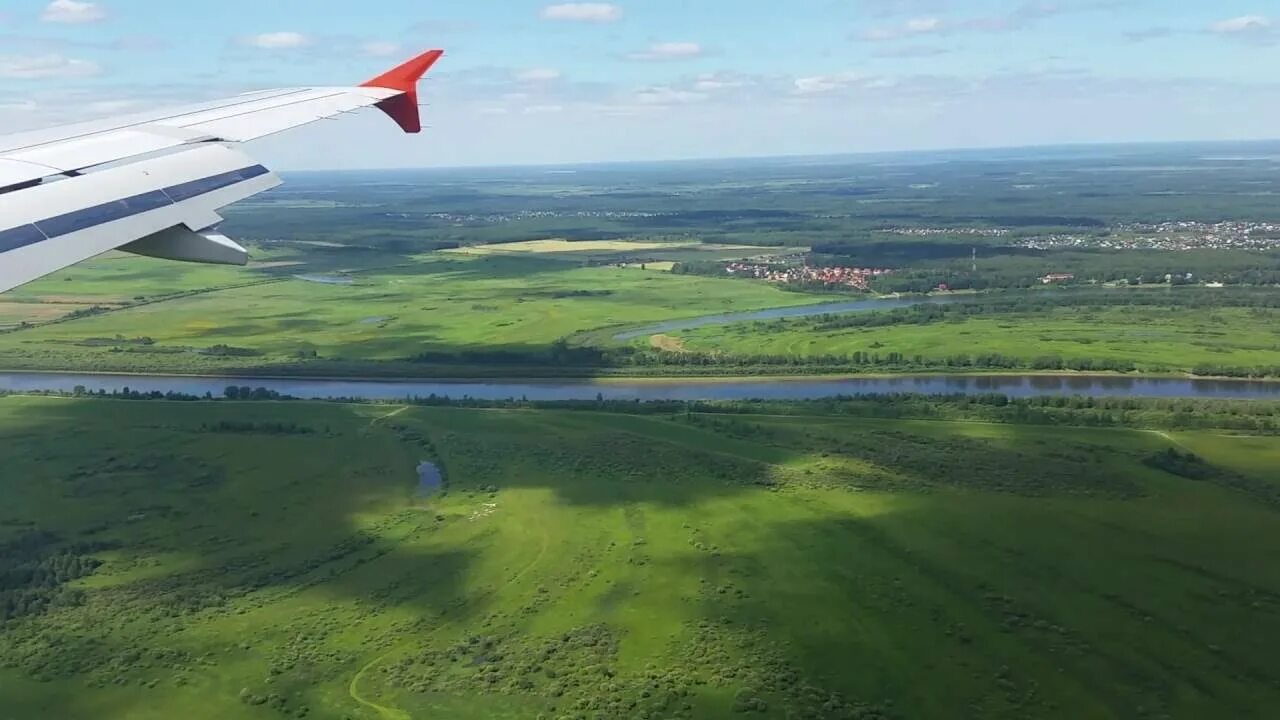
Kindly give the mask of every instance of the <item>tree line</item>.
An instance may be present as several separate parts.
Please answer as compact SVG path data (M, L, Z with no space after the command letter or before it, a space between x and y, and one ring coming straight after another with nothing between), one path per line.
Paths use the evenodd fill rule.
M208 401L216 399L212 392L207 391L202 394L195 394L178 391L139 391L126 386L116 390L109 391L105 389L91 390L83 385L76 385L69 395L76 397L88 397L117 400L144 401L162 400L180 402ZM221 396L229 400L248 401L272 401L297 399L264 387L228 386ZM26 394L47 395L65 395L65 393L54 391L30 391ZM0 391L0 396L10 394L5 391Z
M487 399L430 394L426 396L408 395L393 402L436 407L571 410L671 416L693 413L831 415L915 419L944 419L1033 424L1166 429L1222 429L1280 436L1280 401L1180 398L1098 397L1083 395L1049 395L1020 398L994 392L977 394L884 393L835 396L810 400L683 401L679 400L612 400L598 394L595 400L531 400L527 398ZM384 404L388 401L336 397L321 401L356 404Z

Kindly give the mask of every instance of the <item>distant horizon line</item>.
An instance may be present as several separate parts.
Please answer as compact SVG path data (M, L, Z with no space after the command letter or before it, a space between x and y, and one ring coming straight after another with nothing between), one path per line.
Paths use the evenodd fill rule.
M711 156L680 158L612 160L460 165L339 168L282 169L277 172L293 174L317 173L338 173L507 169L572 168L626 165L690 164L699 163L732 162L796 161L853 158L1018 152L1042 150L1082 150L1090 148L1107 148L1218 145L1225 146L1275 143L1280 144L1280 137L1254 139L1080 142L1020 145L953 147L925 149L856 151L813 154L741 155Z

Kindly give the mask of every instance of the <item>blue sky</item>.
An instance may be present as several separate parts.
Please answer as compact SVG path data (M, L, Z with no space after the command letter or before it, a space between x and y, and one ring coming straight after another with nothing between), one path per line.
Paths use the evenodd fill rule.
M423 137L401 138L375 113L261 142L257 153L283 168L366 167L509 164L853 152L1056 143L1270 138L1280 135L1280 0L790 0L620 0L616 2L558 3L545 0L192 0L7 0L0 9L0 133L164 104L219 97L257 88L359 82L419 50L439 46L448 52L425 88L429 129Z

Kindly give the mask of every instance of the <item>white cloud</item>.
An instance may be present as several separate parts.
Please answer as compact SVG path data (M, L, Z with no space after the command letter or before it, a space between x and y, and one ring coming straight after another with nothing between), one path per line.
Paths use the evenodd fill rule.
M560 71L550 68L533 68L518 73L515 78L524 82L547 82L559 79L562 75Z
M1218 34L1233 34L1267 32L1271 30L1273 25L1271 20L1267 17L1254 15L1247 15L1215 22L1209 26L1209 31Z
M829 94L846 89L864 77L856 73L840 73L842 74L799 77L793 81L792 93L801 96L809 96Z
M39 56L0 56L0 78L20 79L76 78L94 76L101 73L101 68L95 62L70 58L56 54L48 54Z
M1272 22L1268 17L1253 15L1249 15L1223 20L1212 24L1210 28L1211 32L1226 34L1262 31L1269 30L1272 26Z
M101 6L93 2L84 2L76 0L52 0L46 7L41 15L41 20L45 22L68 24L80 24L97 22L106 19L106 12Z
M563 112L565 108L560 105L535 105L524 108L523 113L527 115L546 114L553 114Z
M240 39L241 44L260 49L272 50L293 49L304 47L311 43L311 38L301 33L290 31L279 31L247 36Z
M906 22L904 28L908 33L915 34L929 33L936 32L942 28L943 24L942 20L936 17L913 18Z
M647 50L629 55L630 59L651 61L664 60L675 60L696 58L703 55L703 49L698 43L690 42L663 42L652 44Z
M823 94L832 92L842 87L842 83L835 79L829 76L809 76L794 79L794 88L796 93L803 95Z
M908 37L942 33L948 29L946 23L938 17L920 17L910 19L897 26L874 28L863 32L858 36L862 39L873 42L895 40Z
M399 43L387 41L371 41L361 44L361 50L365 55L375 57L385 57L394 55L400 52L402 46Z
M1002 14L945 20L937 16L918 16L893 25L871 28L855 35L859 39L872 42L893 41L923 36L964 33L1007 33L1026 29L1048 20L1071 14L1115 11L1124 6L1127 0L1077 0L1073 2L1063 2L1056 0L1028 0ZM882 9L891 7L893 3L888 0L881 4ZM927 4L920 4L920 8L931 7Z
M634 101L642 105L680 105L701 102L707 99L707 95L703 93L678 89L667 86L654 86L637 91L634 96Z
M619 6L607 3L564 3L545 7L541 12L541 17L546 20L573 21L577 22L606 23L615 22L621 18L623 12Z
M722 74L706 74L698 76L692 88L699 92L704 92L708 93L747 87L754 83L748 79Z
M1249 44L1266 45L1272 44L1280 39L1277 34L1275 23L1268 17L1257 15L1248 15L1222 20L1209 25L1207 31L1211 34Z

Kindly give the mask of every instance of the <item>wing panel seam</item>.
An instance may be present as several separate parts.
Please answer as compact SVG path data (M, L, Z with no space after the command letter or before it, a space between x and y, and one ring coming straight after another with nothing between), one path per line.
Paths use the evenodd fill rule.
M260 164L135 195L0 231L0 254L5 252L167 207L268 174L269 170Z

